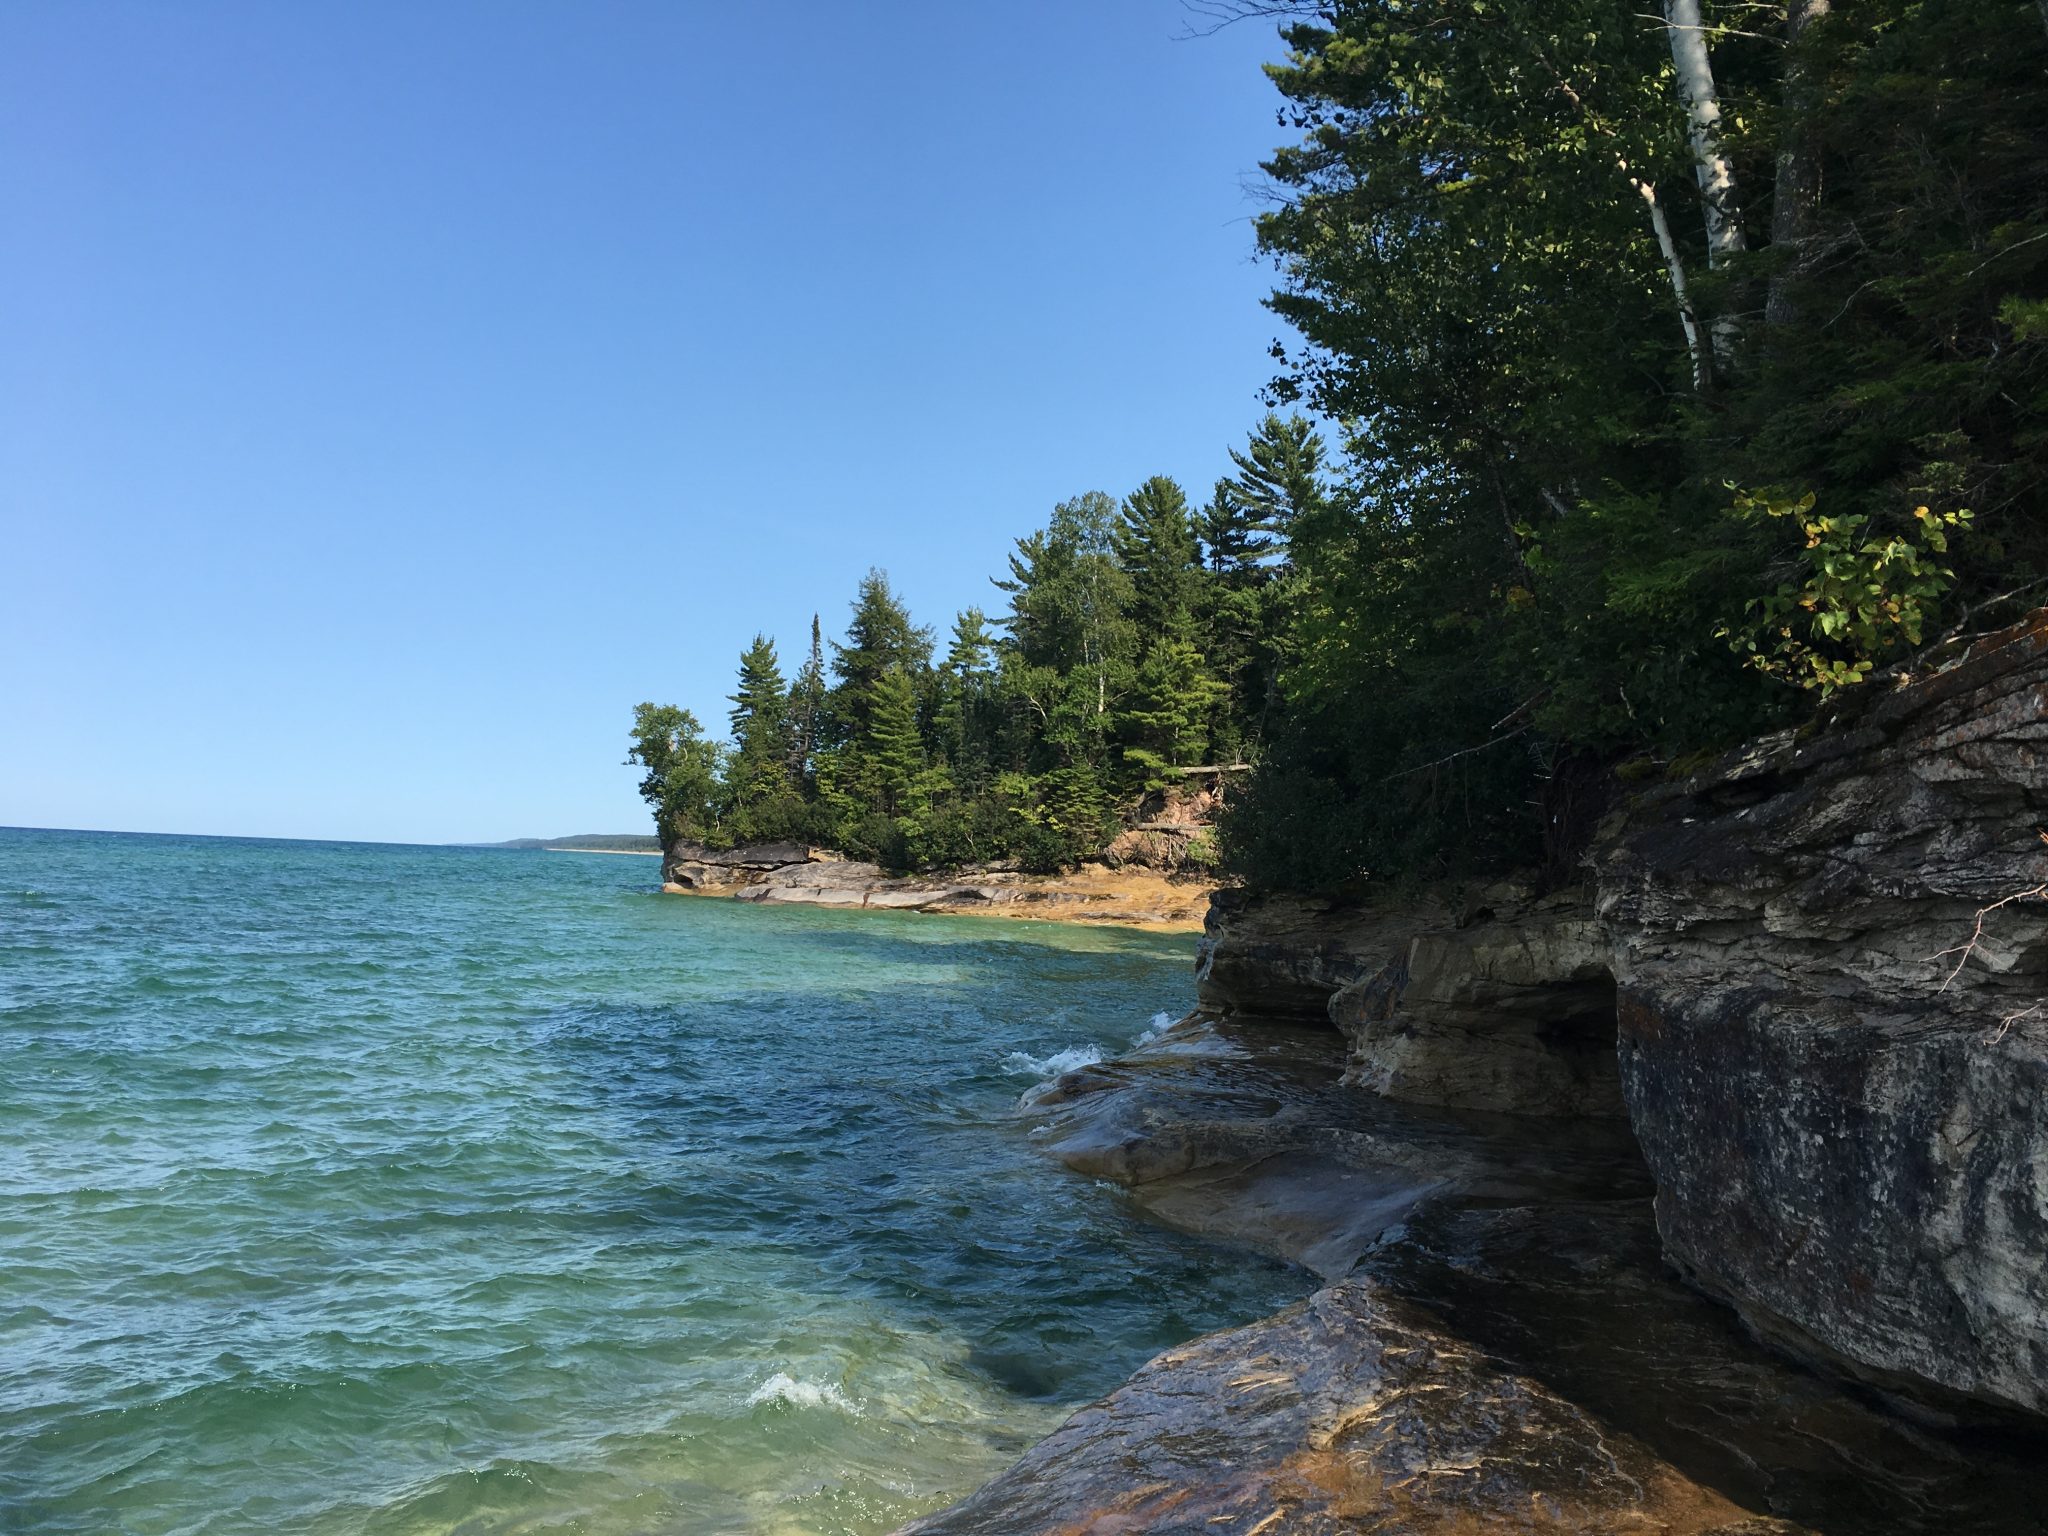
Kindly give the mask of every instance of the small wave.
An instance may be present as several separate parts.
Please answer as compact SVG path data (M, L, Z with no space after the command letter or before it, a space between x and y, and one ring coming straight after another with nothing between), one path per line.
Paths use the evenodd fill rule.
M1152 1016L1146 1028L1132 1039L1131 1049L1140 1049L1154 1043L1177 1021L1175 1016L1161 1009Z
M776 1372L754 1390L747 1399L748 1406L781 1403L804 1408L827 1407L858 1416L860 1410L839 1388L829 1383L821 1383L794 1377L784 1372Z
M1022 1051L1013 1051L1004 1059L1004 1070L1010 1073L1041 1078L1050 1078L1087 1066L1099 1064L1105 1058L1102 1049L1093 1045L1085 1045L1055 1052L1044 1057L1037 1057Z

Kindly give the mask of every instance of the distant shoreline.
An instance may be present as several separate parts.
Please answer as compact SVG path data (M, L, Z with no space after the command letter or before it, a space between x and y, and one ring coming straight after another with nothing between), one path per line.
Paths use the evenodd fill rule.
M652 857L660 858L663 856L660 850L578 848L552 848L544 847L538 851L562 853Z

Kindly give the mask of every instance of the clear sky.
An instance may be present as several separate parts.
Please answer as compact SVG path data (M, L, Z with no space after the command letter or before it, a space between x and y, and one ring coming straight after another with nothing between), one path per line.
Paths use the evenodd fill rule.
M987 578L1058 498L1172 473L1200 497L1263 408L1270 273L1253 259L1247 179L1283 135L1260 63L1278 51L1271 29L1247 24L1195 39L1178 0L1037 0L1025 5L819 0L768 7L679 0L448 0L331 5L9 0L0 25L0 824L438 842L647 828L622 751L633 703L680 702L721 731L735 658L757 627L774 635L793 670L815 608L836 634L860 574L882 565L925 623L998 599Z

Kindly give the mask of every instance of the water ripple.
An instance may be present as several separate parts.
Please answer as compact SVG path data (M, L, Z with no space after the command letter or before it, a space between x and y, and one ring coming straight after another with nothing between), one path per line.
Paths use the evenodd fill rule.
M543 854L0 831L0 1450L0 1526L45 1533L170 1533L875 1532L958 1494L1161 1347L1269 1310L1303 1290L1301 1277L1133 1223L1113 1193L1047 1173L1011 1112L1024 1080L1127 1043L1187 995L1186 940L910 916L751 908L649 895L642 861Z

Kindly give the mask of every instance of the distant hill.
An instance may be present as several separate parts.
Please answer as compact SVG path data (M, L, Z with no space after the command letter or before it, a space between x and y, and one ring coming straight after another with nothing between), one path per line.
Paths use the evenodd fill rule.
M523 838L479 846L513 849L538 849L564 851L611 851L645 853L658 853L660 849L657 839L650 835L638 834L581 834L556 838Z

